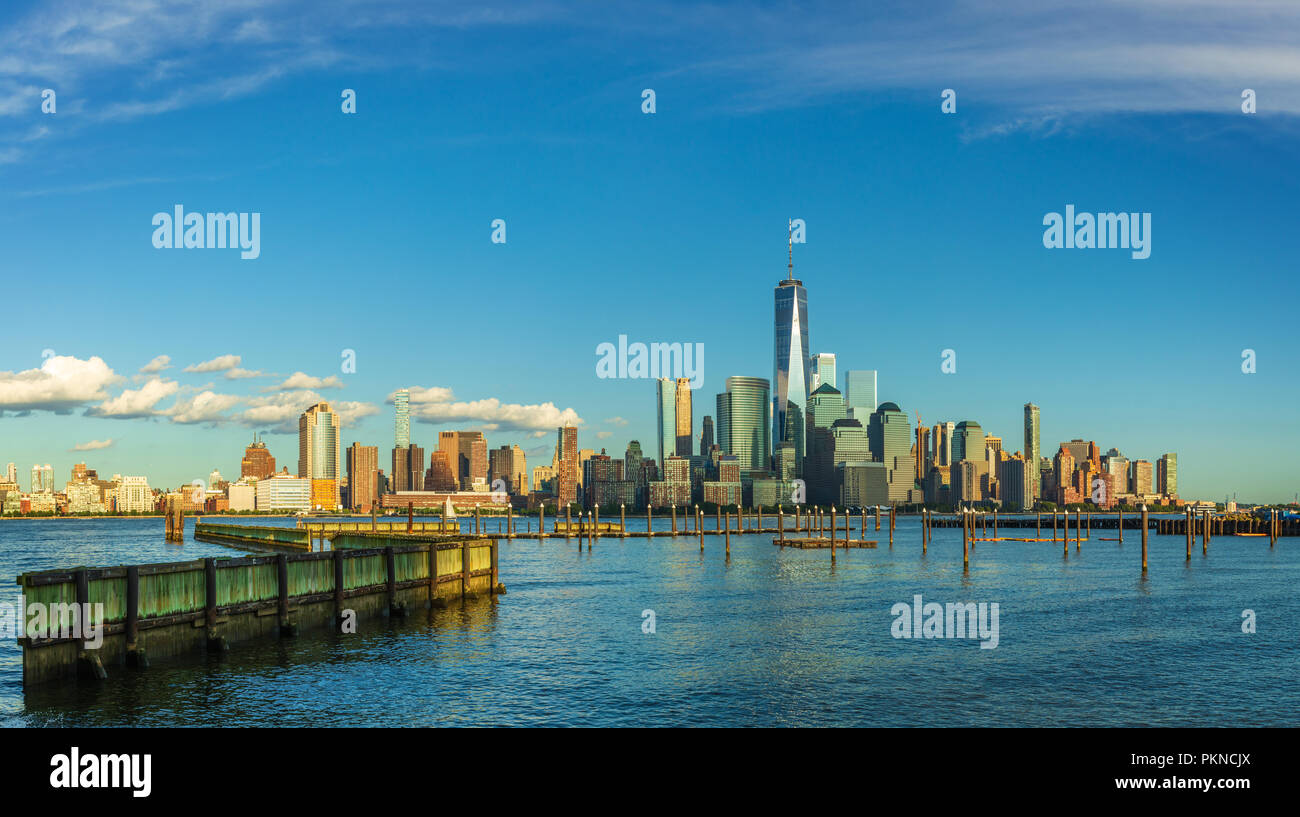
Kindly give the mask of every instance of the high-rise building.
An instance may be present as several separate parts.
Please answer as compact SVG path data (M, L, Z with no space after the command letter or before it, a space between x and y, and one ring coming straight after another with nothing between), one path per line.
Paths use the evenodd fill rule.
M395 429L394 448L404 448L410 445L410 433L409 406L410 390L405 388L397 391L394 396L395 414Z
M656 397L658 440L658 461L661 463L676 452L676 389L675 382L670 378L659 378L656 382Z
M564 506L577 501L578 474L579 464L577 445L577 428L572 426L557 427L557 443L558 465L556 476L557 482L556 496L560 505Z
M118 481L118 487L116 491L116 510L120 513L148 513L154 510L153 495L146 476L122 476Z
M445 452L448 461L452 467L460 490L465 491L473 490L476 483L486 485L488 478L488 457L486 441L481 431L439 431L439 450Z
M693 454L693 413L691 395L690 382L689 378L678 378L675 382L675 450L678 456L689 457Z
M964 461L981 462L985 461L985 452L984 433L978 422L965 420L957 423L953 431L951 443L951 465Z
M1167 496L1177 496L1177 453L1166 453L1160 457L1157 463L1157 489L1160 494Z
M54 490L54 482L53 469L51 465L47 464L43 466L37 465L33 465L31 472L31 482L32 484L31 493L35 494L40 493L52 493Z
M1024 457L1032 466L1032 470L1037 474L1040 459L1042 455L1040 429L1040 408L1032 403L1026 403L1023 408L1024 414L1024 438L1023 445ZM1040 492L1037 478L1031 478L1033 492L1036 498Z
M952 463L952 442L955 430L955 423L949 421L936 424L932 430L934 451L933 458L935 466L950 467Z
M1111 476L1112 490L1118 494L1129 493L1129 460L1120 453L1116 448L1112 448L1102 458L1102 469Z
M868 431L870 448L873 460L884 463L889 473L889 495L891 502L907 502L915 485L915 465L909 454L911 449L911 428L907 417L895 402L883 402L871 416Z
M807 307L807 294L802 282L793 278L792 247L791 241L787 279L779 282L774 291L775 318L774 323L774 359L771 421L772 425L772 450L776 449L781 441L794 443L796 471L801 468L806 439L804 414L811 389L811 373L809 359L809 325Z
M920 424L918 417L918 425L916 426L915 463L916 479L918 483L923 481L932 464L930 452L930 429Z
M742 473L771 468L771 455L769 431L770 423L769 382L763 378L743 376L733 376L726 379L726 391L716 396L716 404L718 445L724 453L736 456Z
M836 357L834 353L819 353L811 356L810 364L813 375L812 391L815 391L820 385L829 385L838 389L836 374Z
M844 392L847 416L856 418L865 425L877 407L877 372L873 370L851 370L846 373Z
M1130 485L1132 493L1138 495L1149 495L1154 493L1152 462L1144 460L1133 460L1130 466Z
M353 510L368 511L375 506L378 500L378 446L363 446L355 442L346 451L346 464L349 493L349 505Z
M806 413L806 424L808 435L806 451L810 450L813 430L819 428L830 429L836 421L846 418L846 409L842 394L834 386L824 383L814 390L808 401Z
M261 479L268 478L276 472L276 462L266 445L255 436L253 443L246 447L241 464L241 478L248 478Z
M700 448L699 455L707 457L714 443L714 423L712 417L708 415L704 415L702 422L702 427Z
M299 452L298 477L310 479L311 503L313 507L333 509L339 507L339 485L341 458L339 424L338 417L330 408L328 403L321 402L307 409L299 418Z
M424 449L420 446L411 444L405 447L392 449L392 472L390 485L392 492L400 492L419 491L426 478L424 459Z
M459 481L455 474L455 470L447 451L439 449L430 452L429 465L424 477L423 487L425 491L447 493L459 491Z
M7 464L6 475L6 480L8 483L17 484L17 472L16 465L13 461Z
M1037 482L1038 467L1036 462L1018 455L999 462L998 480L999 496L1003 508L1010 510L1028 510L1034 506L1034 486Z
M494 489L499 481L505 485L507 491L513 493L518 491L520 487L516 482L518 470L515 465L514 460L517 451L521 452L517 446L504 445L497 448L491 449L489 453L489 465L487 479L490 487Z

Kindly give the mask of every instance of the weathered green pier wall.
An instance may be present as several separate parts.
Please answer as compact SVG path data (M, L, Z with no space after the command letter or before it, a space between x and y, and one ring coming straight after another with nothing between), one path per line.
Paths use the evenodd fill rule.
M24 686L82 675L107 678L109 668L128 665L146 668L151 660L199 650L225 651L229 644L261 636L293 636L300 628L336 626L352 611L356 621L446 604L448 600L505 591L498 581L498 551L496 539L387 533L378 535L355 533L339 534L331 551L99 568L79 568L28 573L18 576L25 604L64 605L40 631L28 631L22 640ZM81 638L70 637L74 604L103 604L101 616L91 616L91 623L102 626L102 645L89 650Z
M311 551L310 532L304 529L268 526L249 526L205 523L195 520L194 533L196 538L215 542L237 548L261 551L272 549L283 549L297 551Z

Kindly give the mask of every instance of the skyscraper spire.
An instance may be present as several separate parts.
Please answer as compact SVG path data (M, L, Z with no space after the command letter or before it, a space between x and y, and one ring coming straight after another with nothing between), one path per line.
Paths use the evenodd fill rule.
M788 220L788 280L793 280L792 245L792 220Z

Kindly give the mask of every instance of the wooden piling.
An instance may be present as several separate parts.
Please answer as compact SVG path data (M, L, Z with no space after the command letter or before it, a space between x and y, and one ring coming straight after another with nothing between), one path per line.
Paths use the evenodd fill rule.
M727 514L725 523L726 557L729 561L730 549L730 514Z
M695 507L695 516L696 532L699 540L700 550L702 554L704 551L704 544L702 520L702 512L697 504Z
M1146 505L1142 505L1141 528L1141 548L1142 570L1143 575L1147 574L1148 564L1148 511Z
M889 519L889 546L892 548L894 541L894 537L896 517L896 507L891 504Z
M678 532L677 525L677 507L674 500L672 507L672 534L675 538Z
M881 508L878 503L875 507L875 531L881 531Z
M621 536L625 538L627 536L627 532L625 516L625 508L624 503L620 503L620 518Z
M784 547L784 542L785 538L784 535L783 506L778 505L778 540L781 547Z
M1117 509L1118 517L1118 540L1121 545L1123 542L1123 529L1124 531L1122 506Z
M962 520L963 530L963 562L964 568L969 568L969 552L970 540L973 526L970 511L964 511Z

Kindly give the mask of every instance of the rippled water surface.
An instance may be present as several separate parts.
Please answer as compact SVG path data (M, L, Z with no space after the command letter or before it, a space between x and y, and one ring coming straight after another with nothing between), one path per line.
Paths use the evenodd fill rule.
M892 550L882 529L879 549L841 551L833 568L828 551L775 548L771 535L733 535L729 562L718 537L695 538L601 539L590 552L564 540L501 542L500 576L509 594L417 613L406 620L363 619L355 636L310 629L296 638L236 642L225 656L158 659L146 672L110 666L108 683L72 682L23 691L20 651L11 637L0 644L0 720L9 725L887 725L1299 725L1300 561L1296 540L1218 537L1203 557L1199 541L1187 562L1182 537L1152 537L1149 576L1141 578L1139 532L1127 531L1122 546L1100 531L1066 556L1052 543L978 543L968 572L962 571L960 530L939 530L924 556L916 520L901 517ZM15 577L21 572L82 564L96 566L244 555L214 544L165 545L162 519L0 520L0 602L19 603ZM978 640L908 640L891 637L891 606L917 595L936 602L998 602L999 646L980 650ZM1258 632L1242 633L1242 611L1256 611ZM654 610L656 633L642 632L644 610Z

